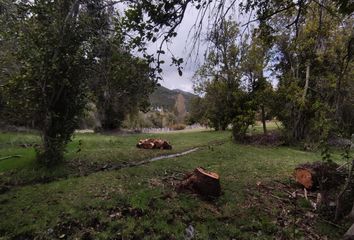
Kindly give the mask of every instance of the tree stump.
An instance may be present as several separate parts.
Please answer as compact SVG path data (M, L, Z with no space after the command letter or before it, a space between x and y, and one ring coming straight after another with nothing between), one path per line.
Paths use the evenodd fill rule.
M295 180L307 189L313 189L317 188L321 183L323 189L328 190L336 187L343 183L345 176L343 173L337 170L339 166L335 163L329 163L316 162L312 163L308 163L302 164L295 168L294 174Z
M213 172L209 172L203 168L199 167L192 172L187 174L180 184L178 188L179 190L183 190L185 189L190 190L199 194L206 197L216 197L220 196L221 192L221 188L218 174Z

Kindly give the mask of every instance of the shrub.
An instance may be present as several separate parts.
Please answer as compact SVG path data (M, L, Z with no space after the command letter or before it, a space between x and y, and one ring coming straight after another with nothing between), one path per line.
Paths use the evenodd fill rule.
M182 130L186 128L186 125L184 124L175 124L170 127L174 130Z

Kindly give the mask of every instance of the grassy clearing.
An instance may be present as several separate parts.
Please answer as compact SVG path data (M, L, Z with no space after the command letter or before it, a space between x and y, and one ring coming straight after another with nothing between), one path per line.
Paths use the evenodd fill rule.
M266 121L266 125L267 131L276 131L281 130L282 126L282 123L276 120L271 120L273 121ZM254 134L263 133L263 127L262 122L257 121L254 125L250 127L248 132L251 134Z
M0 161L0 182L12 185L21 185L36 182L48 182L54 179L77 175L86 175L99 170L106 165L140 161L141 160L165 154L169 154L183 151L194 147L208 145L231 138L229 133L205 131L197 133L185 133L147 134L120 136L114 135L88 134L76 134L71 142L68 146L66 154L66 164L49 169L38 167L35 161L35 151L33 147L23 147L39 143L40 139L38 136L32 134L12 133L0 134L0 157L15 155L21 155L21 158L13 158ZM139 139L152 137L158 137L169 140L173 147L172 151L160 150L148 151L136 148L135 146Z
M286 147L269 148L234 144L230 141L230 132L202 132L178 134L153 135L171 140L175 152L215 141L226 140L224 144L216 146L206 147L201 150L182 157L155 162L142 166L111 171L102 171L79 177L62 179L48 183L14 187L0 196L0 235L5 239L31 239L35 236L39 239L184 239L186 227L192 226L195 231L195 239L273 239L277 236L282 236L286 239L292 239L294 235L298 239L306 239L302 229L292 225L280 226L276 223L280 209L270 199L262 197L257 189L257 182L265 183L277 180L291 183L289 177L297 164L321 159L319 153L305 152ZM79 160L98 163L130 161L164 153L163 151L152 151L135 149L136 139L147 137L147 135L121 136L109 136L85 134L76 136L67 153L68 163ZM198 166L217 172L221 175L221 183L224 195L212 201L207 201L188 193L175 193L173 177L179 177ZM318 227L328 229L329 239L339 239L342 231L320 222ZM7 170L1 165L3 173L23 171L30 168L31 161L27 160L29 163ZM75 153L80 139L83 143L79 153ZM262 199L262 204L253 203L254 198ZM30 153L24 154L23 161L32 157ZM265 205L273 212L273 216L264 210ZM1 148L1 154L5 153L7 148ZM12 139L16 138L12 135L8 135Z

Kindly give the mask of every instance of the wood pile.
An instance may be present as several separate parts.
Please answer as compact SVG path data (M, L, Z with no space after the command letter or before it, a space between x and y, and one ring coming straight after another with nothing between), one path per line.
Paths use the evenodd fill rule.
M138 144L136 145L138 148L149 149L172 149L172 146L166 141L161 139L157 139L149 138L150 139L145 139L139 140Z
M218 174L213 172L209 172L203 168L199 167L194 170L194 171L187 174L181 182L178 187L178 190L189 190L205 197L217 197L221 195L221 188Z
M316 162L312 163L307 163L298 165L295 169L294 174L295 180L300 184L307 189L314 189L318 188L321 183L322 183L324 189L331 189L337 187L344 182L345 178L345 174L339 170L340 166L335 163L329 163Z

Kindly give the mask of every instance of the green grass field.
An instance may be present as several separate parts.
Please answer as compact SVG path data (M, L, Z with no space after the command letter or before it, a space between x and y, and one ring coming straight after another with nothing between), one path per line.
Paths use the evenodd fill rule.
M187 227L194 229L194 239L275 239L277 235L281 239L307 239L305 230L296 223L297 217L290 214L289 224L279 225L279 219L282 209L270 195L264 195L257 185L262 184L272 186L276 180L286 184L293 184L291 177L293 169L297 164L321 159L319 153L307 152L288 147L267 147L233 144L230 132L218 132L205 131L199 132L120 136L92 134L77 134L67 148L65 164L48 169L38 167L34 161L35 155L33 148L23 148L23 144L39 143L40 138L32 134L4 133L0 134L0 158L11 155L20 155L22 157L0 160L0 185L6 185L8 190L0 194L0 239L185 239ZM177 178L199 166L220 174L223 195L217 199L206 200L188 192L178 193L174 190ZM179 152L199 146L199 151L177 158L166 159L140 166L110 171L101 171L103 165L133 162L160 155ZM170 141L174 150L144 150L135 148L136 140L147 137L159 137ZM314 231L320 236L326 236L330 239L339 239L344 230L319 221L314 224ZM270 192L278 198L284 197L284 193L275 189ZM290 212L294 209L289 205ZM335 157L339 161L338 153Z

